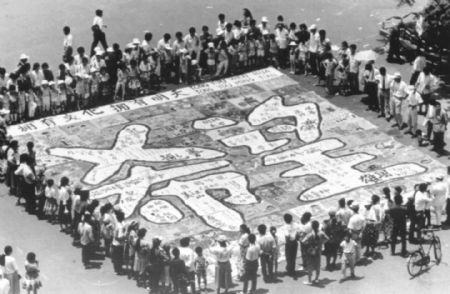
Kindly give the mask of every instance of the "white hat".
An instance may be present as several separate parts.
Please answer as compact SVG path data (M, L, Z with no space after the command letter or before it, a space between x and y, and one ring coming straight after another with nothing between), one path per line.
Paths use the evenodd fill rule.
M64 80L58 80L57 83L57 85L61 85L64 84Z
M317 26L314 24L312 24L309 28L309 30L313 30L317 29Z
M140 40L137 38L133 38L132 44L137 45L141 44L140 43Z
M208 45L209 48L214 48L214 43L213 42L209 42Z
M297 46L297 43L295 41L291 41L289 44L289 46Z
M49 85L49 84L48 80L43 80L41 84L42 85Z
M133 49L135 47L133 43L128 43L125 48L128 49Z
M100 56L104 54L104 51L100 49L101 50L97 50L95 53L95 55Z
M401 73L400 72L396 72L394 75L395 78L401 78Z
M261 22L268 22L268 17L264 16L263 16L261 20Z
M111 53L115 51L114 50L112 47L108 47L106 51L107 52Z
M29 59L29 56L24 53L23 52L20 56L20 60L27 59Z

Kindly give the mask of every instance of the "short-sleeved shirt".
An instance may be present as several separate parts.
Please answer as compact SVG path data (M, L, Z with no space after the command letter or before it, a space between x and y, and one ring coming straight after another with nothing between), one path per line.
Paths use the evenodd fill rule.
M357 246L356 242L352 239L351 238L348 242L344 240L341 242L340 246L343 250L343 253L347 253L347 254L351 253L355 253L356 247Z
M249 248L247 250L246 254L245 259L249 261L253 261L258 259L260 255L261 250L259 245L257 244L250 244Z
M227 262L231 259L232 255L232 251L231 248L227 247L223 247L218 246L211 248L211 252L216 258L217 262Z
M269 234L265 234L265 235L259 237L257 241L257 242L260 247L262 253L271 254L273 253L276 248L275 240L274 240L273 236Z

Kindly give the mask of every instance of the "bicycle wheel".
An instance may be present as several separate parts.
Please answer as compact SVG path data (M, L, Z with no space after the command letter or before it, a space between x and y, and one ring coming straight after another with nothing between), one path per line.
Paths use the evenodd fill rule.
M423 256L422 252L418 251L416 251L412 253L408 259L407 264L407 269L409 274L413 277L417 276L421 271L423 266Z
M436 236L435 238L434 245L434 255L436 260L436 264L439 265L442 259L442 255L441 244L439 237Z

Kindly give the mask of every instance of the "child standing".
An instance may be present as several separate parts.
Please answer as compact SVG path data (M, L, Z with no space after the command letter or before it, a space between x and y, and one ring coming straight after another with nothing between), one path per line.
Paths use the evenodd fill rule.
M52 179L48 179L46 183L45 192L46 202L44 208L44 212L47 217L48 217L50 222L52 223L56 220L57 202L58 195L58 191L54 184L54 180Z
M207 281L206 270L208 266L208 262L204 256L203 255L203 249L200 247L196 247L195 250L197 256L194 261L194 267L197 278L198 286L201 291L201 281L203 278L203 280L205 287L205 291L207 286Z
M213 42L209 42L208 45L207 54L207 58L208 74L211 76L213 76L216 70L216 51L214 47L214 43Z
M290 45L289 43L290 49L289 53L290 59L290 74L294 74L296 73L297 53L297 45L295 41L291 41Z
M270 34L269 38L269 56L270 64L279 69L280 69L278 59L278 54L279 50L278 45L275 38L275 34Z
M354 278L355 276L354 272L356 247L357 245L355 241L351 237L351 233L349 232L348 231L343 241L341 242L340 247L341 247L343 252L342 257L343 266L342 267L342 272L344 279L346 276L346 272L347 268L350 268L351 273L351 277Z
M277 234L277 230L276 227L272 226L271 228L270 226L270 232L275 241L275 243L276 249L274 250L273 261L273 268L275 275L278 271L278 266L279 250L279 242Z
M265 61L265 57L266 49L265 42L262 36L260 36L256 41L256 45L257 55L256 59L258 68L263 66Z

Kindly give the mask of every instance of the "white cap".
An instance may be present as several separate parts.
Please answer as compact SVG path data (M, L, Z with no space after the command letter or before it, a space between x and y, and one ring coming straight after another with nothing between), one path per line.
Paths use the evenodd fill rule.
M309 28L309 30L313 30L317 29L317 26L314 24L312 24Z
M137 38L133 38L132 44L137 45L141 44L140 43L140 40Z
M395 78L401 78L401 73L400 72L396 72L394 75Z
M23 52L20 56L20 60L27 59L29 59L29 56L24 53Z
M268 17L264 16L263 16L261 20L261 22L268 22Z

